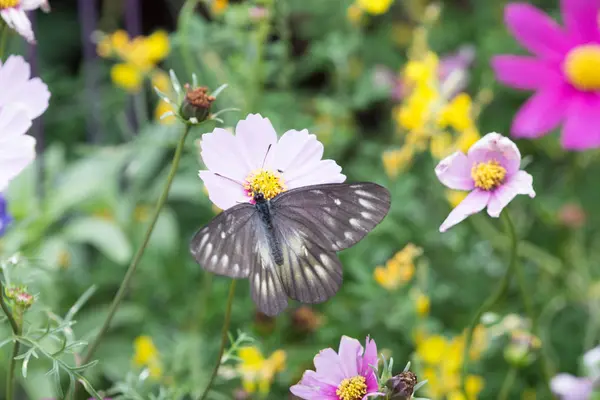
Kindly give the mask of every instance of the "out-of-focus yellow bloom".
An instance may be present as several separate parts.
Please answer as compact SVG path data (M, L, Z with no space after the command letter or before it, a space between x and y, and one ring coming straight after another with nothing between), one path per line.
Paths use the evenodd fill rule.
M412 161L414 152L413 147L409 145L406 145L401 148L392 150L385 151L382 155L382 159L385 171L387 175L390 179L395 179Z
M270 357L265 359L261 351L254 346L240 348L237 355L240 359L240 363L237 368L241 376L243 386L245 391L249 393L254 393L258 391L261 395L265 395L269 393L270 387L276 374L284 370L286 359L286 353L282 350L278 350L272 353Z
M149 76L158 63L164 59L168 54L170 50L169 38L167 33L163 31L157 31L146 37L142 36L130 39L125 31L119 30L112 34L104 36L97 45L97 52L100 56L105 58L112 57L116 58L122 62L113 67L111 71L111 78L115 84L130 92L135 92L139 91L143 82L145 77Z
M428 296L423 293L419 291L416 296L415 303L416 310L418 315L422 317L428 315L430 310L430 300Z
M463 131L459 133L456 142L456 148L464 153L466 153L473 144L479 140L481 136L480 136L479 132L475 126L472 126Z
M169 97L173 97L171 82L169 77L167 73L157 68L152 74L151 79L152 86L156 88ZM170 111L174 111L172 106L168 103L161 99L157 103L154 113L155 120L160 123L168 125L176 122L176 118L173 116L171 116L161 119L162 115Z
M229 2L228 0L212 0L211 11L212 9L213 14L217 14L218 15L224 13L228 6Z
M438 76L438 72L439 60L436 54L430 51L426 53L422 59L418 60L409 60L404 68L403 76L407 84L412 85L428 85L432 86L437 80Z
M111 69L111 78L114 84L128 91L133 92L137 92L141 87L143 80L143 76L139 69L137 69L134 65L126 63L121 63L114 65Z
M394 0L357 0L357 5L366 12L373 15L379 15L384 13L388 11Z
M347 17L350 22L354 25L358 25L361 21L362 20L363 12L364 12L362 8L356 4L353 4L348 7L347 12Z
M442 159L449 155L453 152L454 148L453 137L449 132L440 132L433 136L430 141L430 151L433 157L438 159Z
M469 192L454 190L447 190L446 193L446 198L451 206L453 208L457 207L464 199L468 194Z
M163 93L168 94L171 90L171 83L169 75L163 70L158 69L152 73L151 80L152 86L155 87Z
M423 377L428 380L427 390L433 398L444 398L458 400L476 400L485 383L482 377L474 375L467 376L465 383L466 394L460 389L460 375L464 361L463 357L465 342L465 334L451 338L447 338L440 335L429 335L421 332L421 336L416 343L417 347L416 352L423 365ZM472 361L480 358L483 351L487 346L487 333L484 327L480 325L475 330L469 356Z
M473 123L471 116L472 104L471 97L465 93L460 93L449 102L442 110L439 115L438 124L443 128L449 126L453 127L455 130L460 132L472 127Z
M398 288L402 285L408 282L413 278L415 271L414 258L422 254L422 250L412 244L408 244L400 251L395 254L391 259L387 261L385 266L379 266L374 269L374 277L377 283L388 290L394 290Z
M136 367L148 368L149 373L151 378L157 379L161 377L162 373L162 368L159 353L151 337L147 336L139 336L134 341L134 353L133 362Z

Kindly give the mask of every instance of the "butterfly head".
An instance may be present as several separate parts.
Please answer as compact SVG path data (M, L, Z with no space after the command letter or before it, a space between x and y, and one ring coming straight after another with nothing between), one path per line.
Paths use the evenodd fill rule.
M253 198L254 202L260 204L260 203L264 203L266 200L265 195L261 192L256 192L253 194Z

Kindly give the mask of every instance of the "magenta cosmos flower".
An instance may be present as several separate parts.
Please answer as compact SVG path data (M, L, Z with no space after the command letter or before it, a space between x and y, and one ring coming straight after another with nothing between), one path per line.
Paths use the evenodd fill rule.
M234 135L224 129L218 128L209 133L203 135L200 143L202 159L208 170L199 171L199 175L208 190L210 200L221 209L227 209L242 202L253 202L253 193L258 187L268 200L285 190L304 186L325 183L342 183L346 177L341 172L341 168L334 160L322 160L323 146L315 137L306 130L298 131L294 130L286 131L278 141L277 135L269 119L257 114L251 114L238 123Z
M31 120L44 112L48 106L48 101L50 94L45 84L38 78L30 79L30 68L23 58L18 56L11 56L4 64L0 63L0 114L0 191L4 190L10 181L15 177L28 165L35 159L35 139L26 134L32 124Z
M0 15L7 24L9 26L31 43L35 43L35 38L31 23L26 13L27 11L31 11L39 8L48 13L50 9L48 0L0 0Z
M532 184L532 176L526 172L520 170L521 155L516 145L509 139L495 132L486 135L473 145L466 155L461 152L456 152L442 160L436 167L435 171L438 178L448 188L456 190L470 191L466 198L455 208L451 212L441 226L439 231L444 232L449 228L459 223L471 215L479 212L487 206L488 214L493 217L498 217L505 206L518 194L526 194L533 198L535 194Z
M322 350L314 359L315 371L306 371L299 383L291 387L290 391L299 398L307 400L361 400L371 396L383 395L378 390L378 383L375 369L378 362L378 357L376 343L367 337L364 350L358 340L343 335L341 339L338 354L331 348Z
M561 142L565 149L580 150L600 146L600 35L599 22L600 0L561 0L564 28L534 6L523 3L512 3L505 7L505 19L507 26L516 38L534 56L501 55L493 58L492 65L498 80L507 85L519 89L536 91L535 93L521 108L513 121L512 133L515 137L536 138L546 134L563 123Z

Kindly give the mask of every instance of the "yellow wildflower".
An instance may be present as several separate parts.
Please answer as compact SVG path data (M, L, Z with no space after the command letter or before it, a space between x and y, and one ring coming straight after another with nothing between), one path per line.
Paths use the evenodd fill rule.
M430 85L438 81L438 69L439 61L437 55L429 50L421 60L409 60L404 68L403 74L406 81L409 85Z
M414 154L412 146L406 145L399 149L389 150L385 151L382 155L382 159L385 171L387 175L390 179L394 179L412 162L413 154Z
M348 7L347 12L347 17L350 22L354 25L358 25L361 22L363 14L363 9L359 6L357 4L353 4Z
M171 82L169 77L167 73L162 70L158 69L152 72L151 81L152 86L156 88L171 98L173 94L172 91ZM156 121L162 124L173 124L176 120L175 116L171 116L161 119L162 115L170 111L174 111L172 106L164 100L160 99L157 104L155 109L154 116Z
M442 336L438 335L434 335L426 338L417 345L416 351L418 355L426 364L437 365L444 361L445 363L445 355L447 350L448 344L447 340Z
M451 206L453 208L457 207L464 199L468 194L469 192L464 191L452 190L447 190L446 193L446 198Z
M254 393L257 391L262 395L268 394L276 373L281 372L285 368L286 354L283 350L278 350L272 353L270 357L265 359L261 351L254 346L239 348L238 355L240 362L238 366L238 370L241 376L244 390L249 393Z
M442 159L454 152L454 148L453 137L449 132L442 132L436 134L432 136L430 143L430 151L433 157L438 159Z
M458 137L456 141L456 148L464 153L466 153L473 144L478 141L481 137L477 128L473 125L458 134Z
M421 292L417 293L415 302L417 314L422 317L426 316L429 313L430 309L430 301L429 297Z
M115 64L111 69L111 78L115 85L119 86L128 91L133 92L137 92L141 87L143 80L143 76L140 71L136 67L131 64L125 63Z
M213 14L220 14L224 13L228 6L229 2L228 0L212 0L212 5L211 7Z
M170 50L169 38L167 32L160 30L153 33L146 38L144 42L144 46L147 52L146 56L151 63L155 64L163 60L168 54Z
M422 250L412 244L408 244L405 248L395 254L391 259L387 261L385 267L381 266L375 268L374 273L374 278L379 285L389 290L394 290L408 282L413 278L415 271L414 258L421 254Z
M452 127L459 132L465 131L473 126L473 121L471 116L472 110L472 101L470 96L465 93L460 93L451 100L440 113L438 119L438 124L443 128L448 126Z
M378 15L383 14L387 12L394 0L356 0L359 7L368 13L374 15Z
M162 368L159 354L151 337L147 336L139 336L134 341L134 351L133 362L135 366L148 368L150 376L155 379L159 378L162 374Z

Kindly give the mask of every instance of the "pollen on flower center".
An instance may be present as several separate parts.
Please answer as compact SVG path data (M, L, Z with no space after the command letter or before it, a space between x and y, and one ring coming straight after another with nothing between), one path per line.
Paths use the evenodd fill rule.
M594 44L589 44L576 47L568 53L563 66L566 76L570 83L578 89L585 91L596 91L600 90L600 45Z
M249 174L244 183L244 188L249 197L253 198L255 193L262 193L267 200L272 198L286 190L286 186L280 173L263 169L259 169Z
M471 176L474 181L476 187L487 191L492 190L499 186L504 181L506 174L506 169L500 165L500 163L495 160L491 160L491 161L474 164L471 170Z
M0 0L0 9L4 9L17 7L20 3L20 0Z
M354 376L356 377L349 378L342 380L340 384L336 390L336 394L340 400L361 400L367 393L366 377L360 376Z

